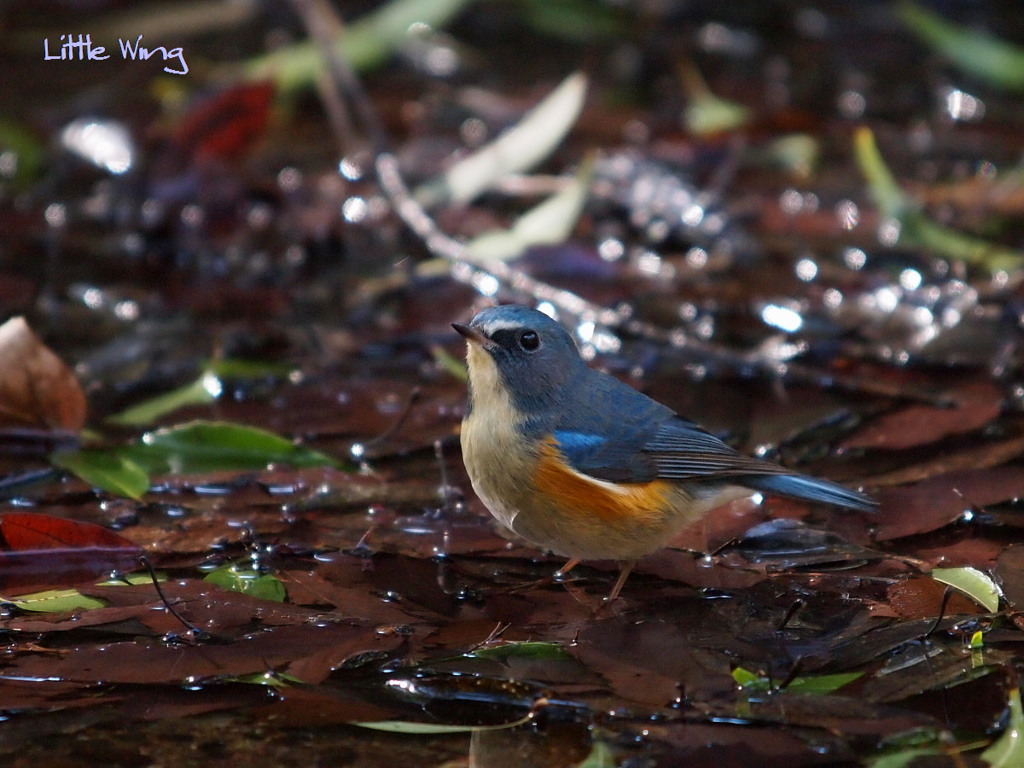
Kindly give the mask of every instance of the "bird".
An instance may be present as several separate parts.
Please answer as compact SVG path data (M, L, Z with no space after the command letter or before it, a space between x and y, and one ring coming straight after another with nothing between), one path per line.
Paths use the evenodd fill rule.
M836 483L799 474L772 462L743 455L695 423L612 376L588 366L568 331L548 315L526 306L507 304L482 309L468 324L452 323L453 329L467 341L468 400L460 434L463 459L474 492L497 521L533 545L568 559L555 575L559 579L584 560L617 560L620 572L605 602L615 601L638 560L666 545L685 527L728 501L761 492L864 511L874 510L876 503L865 495Z

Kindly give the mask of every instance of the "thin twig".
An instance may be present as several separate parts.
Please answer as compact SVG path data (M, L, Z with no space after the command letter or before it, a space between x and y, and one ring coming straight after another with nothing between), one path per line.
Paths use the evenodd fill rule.
M628 313L593 303L576 293L534 278L502 261L482 260L473 256L463 243L445 234L410 192L401 175L396 156L387 152L377 155L376 168L382 188L389 197L398 215L421 239L432 254L451 262L451 274L456 280L478 288L485 283L495 280L515 293L530 296L533 300L549 302L561 312L576 318L585 319L627 335L678 348L738 371L753 370L770 377L810 383L826 389L835 388L887 397L920 401L939 406L950 406L949 397L910 386L893 386L881 380L824 372L801 364L777 360L752 352L732 350L701 341L679 327L666 329L634 318Z
M344 33L344 24L331 6L322 0L291 0L302 19L307 32L317 43L326 64L326 69L318 83L318 92L327 112L339 151L344 156L354 152L358 144L357 130L359 123L375 153L383 150L386 144L386 137L379 119L362 86L361 82L348 61L339 53L336 42Z
M184 626L189 632L194 640L199 641L210 639L211 635L190 622L176 610L166 596L161 587L155 570L149 558L145 555L139 555L139 562L145 567L150 577L152 583L161 601L170 614Z
M334 37L342 31L341 20L320 0L292 0L312 37L317 40L327 65L326 80L320 89L340 151L344 154L352 152L355 141L353 121L345 106L347 101L352 107L377 154L376 168L379 181L399 216L422 240L431 253L448 261L454 279L478 288L485 282L497 281L513 293L529 296L532 300L549 302L561 312L631 336L679 348L739 371L753 370L772 378L809 382L824 388L836 388L945 405L949 401L930 392L907 387L895 388L877 380L823 372L803 365L777 360L754 351L743 352L712 345L695 338L683 328L663 328L632 318L628 309L616 310L588 301L578 294L537 279L501 261L474 258L464 244L444 233L410 192L401 175L395 155L384 150L386 138L380 122L355 73L334 45Z

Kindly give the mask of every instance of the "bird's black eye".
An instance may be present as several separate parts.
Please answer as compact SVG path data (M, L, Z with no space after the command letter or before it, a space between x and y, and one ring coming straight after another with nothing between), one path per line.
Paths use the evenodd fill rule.
M524 330L519 336L519 345L526 351L531 352L537 350L540 345L540 339L538 334L532 330Z

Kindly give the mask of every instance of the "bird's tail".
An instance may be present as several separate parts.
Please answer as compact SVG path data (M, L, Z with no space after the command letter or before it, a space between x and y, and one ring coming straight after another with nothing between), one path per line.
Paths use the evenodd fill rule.
M744 478L743 485L764 492L815 502L825 503L862 511L871 511L877 508L877 503L863 494L836 483L797 474L767 474Z

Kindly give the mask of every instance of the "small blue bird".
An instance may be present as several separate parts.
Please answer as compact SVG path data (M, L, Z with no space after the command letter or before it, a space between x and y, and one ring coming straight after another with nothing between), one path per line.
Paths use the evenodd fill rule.
M588 368L567 330L545 314L523 306L505 305L481 310L468 325L453 323L454 329L468 341L469 404L460 434L464 461L475 492L498 521L522 537L569 560L558 574L565 574L582 560L607 559L619 561L620 573L607 601L615 600L637 560L667 544L682 529L711 510L734 499L762 492L863 510L875 509L872 499L838 484L795 473L773 463L741 455L707 431L611 376Z

